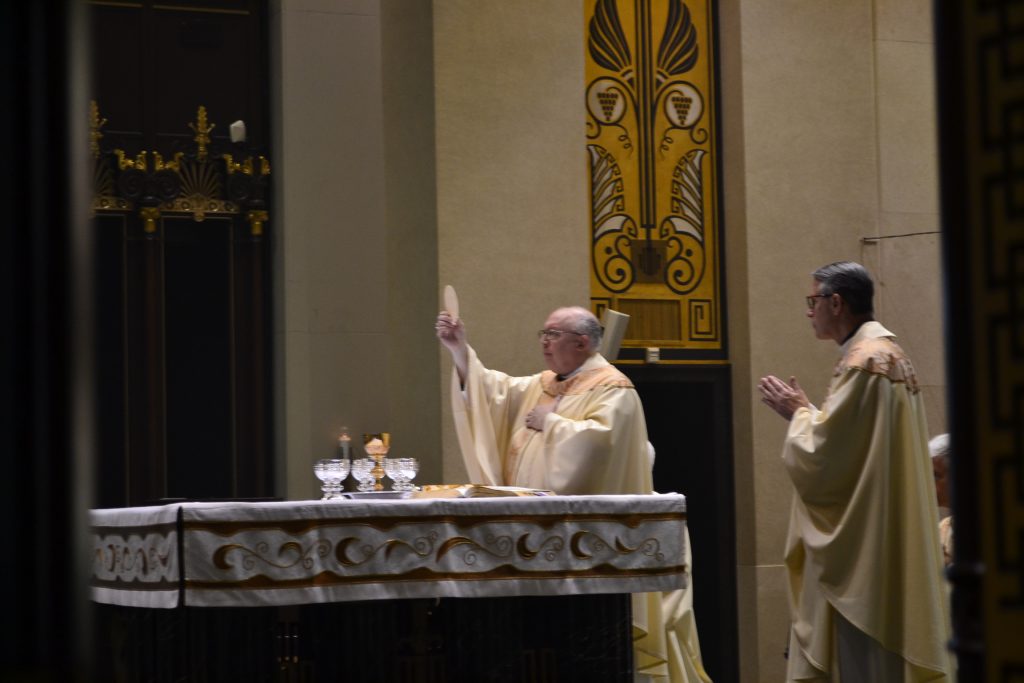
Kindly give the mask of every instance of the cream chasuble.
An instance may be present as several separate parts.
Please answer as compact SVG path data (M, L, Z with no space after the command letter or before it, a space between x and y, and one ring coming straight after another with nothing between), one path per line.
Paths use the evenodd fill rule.
M925 411L912 365L889 331L875 321L865 323L843 347L822 409L798 408L791 421L782 455L795 489L786 552L793 623L791 631L787 678L792 681L827 680L836 667L833 661L834 609L882 647L903 657L903 681L950 681L950 659L945 647L950 634L938 533L938 512L929 453Z
M507 485L550 490L562 495L609 494L647 494L653 492L652 471L643 406L630 380L599 354L592 355L575 374L559 382L551 370L527 377L513 377L484 367L471 346L468 350L468 373L463 391L457 372L453 370L451 392L454 420L461 450L472 484ZM635 665L637 672L684 683L709 680L703 670L688 590L632 595ZM555 402L555 408L545 419L543 432L526 428L526 414L536 406Z

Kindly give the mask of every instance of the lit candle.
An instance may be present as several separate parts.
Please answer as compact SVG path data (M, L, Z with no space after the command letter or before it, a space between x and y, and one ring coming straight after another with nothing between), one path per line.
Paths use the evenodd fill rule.
M351 438L346 427L342 426L340 434L338 438L338 457L342 459L351 459Z

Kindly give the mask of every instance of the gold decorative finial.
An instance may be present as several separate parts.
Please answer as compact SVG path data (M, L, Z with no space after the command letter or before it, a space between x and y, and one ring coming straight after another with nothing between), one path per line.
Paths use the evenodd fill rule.
M152 234L156 233L157 227L157 222L161 216L161 212L159 208L153 207L142 207L140 211L140 216L143 220L144 226L144 232L147 234Z
M100 118L98 106L96 100L90 100L90 147L95 159L100 156L100 147L99 142L103 135L100 130L108 121L104 118Z
M207 124L207 115L205 106L200 105L197 114L197 121L194 125L191 121L188 125L196 134L194 139L198 147L197 157L199 161L205 161L207 156L207 151L206 147L209 143L211 139L209 133L215 128L215 124Z
M251 227L251 236L261 236L263 233L263 225L268 219L268 212L264 210L251 210L246 214Z

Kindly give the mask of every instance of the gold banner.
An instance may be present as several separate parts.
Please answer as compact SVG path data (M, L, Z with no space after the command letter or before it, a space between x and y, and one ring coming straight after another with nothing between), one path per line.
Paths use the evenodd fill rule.
M718 215L717 134L712 13L710 0L585 0L587 51L586 70L587 140L591 196L591 294L593 310L600 316L606 306L632 316L622 346L724 351Z

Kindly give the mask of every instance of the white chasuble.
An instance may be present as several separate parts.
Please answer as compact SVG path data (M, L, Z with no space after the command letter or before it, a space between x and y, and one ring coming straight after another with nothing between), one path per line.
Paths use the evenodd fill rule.
M873 320L864 324L843 347L823 408L799 408L791 419L782 458L795 488L786 551L793 622L788 660L788 681L827 680L836 669L834 660L835 611L872 640L866 641L903 657L903 681L950 681L950 660L946 647L950 631L938 533L938 512L929 452L926 416L912 365L889 331Z
M592 355L577 372L560 381L551 370L527 377L514 377L484 367L471 347L468 351L468 369L464 389L453 369L451 391L454 420L463 457L472 484L515 486L549 490L561 495L610 494L648 494L654 491L646 425L641 401L630 380L599 354ZM703 672L688 589L680 591L632 595L635 664L636 672L683 683L709 680ZM528 429L525 416L537 405L555 404L554 410L546 416L543 431Z

